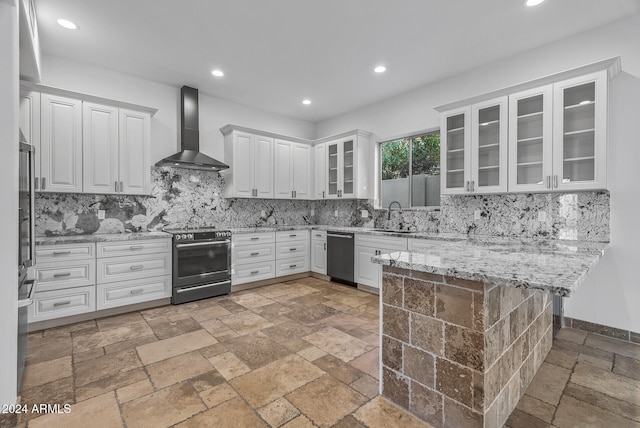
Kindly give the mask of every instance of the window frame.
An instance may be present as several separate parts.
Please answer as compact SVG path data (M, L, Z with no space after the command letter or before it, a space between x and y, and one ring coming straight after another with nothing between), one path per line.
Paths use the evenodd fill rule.
M440 134L440 127L435 127L416 132L404 134L383 140L378 142L377 147L377 155L378 159L377 166L378 173L377 182L377 194L378 209L388 209L382 206L382 145L389 142L404 139L412 139L434 134ZM408 160L409 164L409 207L402 207L402 210L429 211L439 211L442 205L434 206L413 206L413 191L412 193L413 179L412 173L413 165L413 143L409 143L409 156ZM439 162L441 165L441 158Z

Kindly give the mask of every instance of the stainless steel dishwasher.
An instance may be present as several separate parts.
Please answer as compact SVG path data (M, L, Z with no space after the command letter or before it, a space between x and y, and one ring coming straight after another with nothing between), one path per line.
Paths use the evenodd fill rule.
M340 282L345 282L354 285L354 234L345 232L327 231L327 275Z

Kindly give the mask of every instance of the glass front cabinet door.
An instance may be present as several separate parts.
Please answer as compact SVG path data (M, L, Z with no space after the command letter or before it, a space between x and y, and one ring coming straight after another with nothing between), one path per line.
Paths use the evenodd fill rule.
M470 131L471 107L465 107L441 113L441 168L443 172L441 184L441 194L465 194L469 193L470 185L470 153L471 133Z
M484 102L472 105L471 164L469 191L473 193L494 193L507 191L507 132L508 128L507 117L508 100L506 96Z
M541 87L509 95L509 191L517 192L550 190L552 185L552 100L553 88L551 84Z
M607 71L601 71L554 84L554 132L552 189L559 190L606 189L607 162L606 157L607 123Z

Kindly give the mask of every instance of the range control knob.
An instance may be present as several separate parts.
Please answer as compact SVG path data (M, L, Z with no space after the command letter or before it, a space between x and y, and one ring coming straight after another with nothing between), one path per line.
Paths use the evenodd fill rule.
M185 240L187 239L187 235L186 234L182 234L181 237L181 239Z
M189 240L193 240L194 237L193 234L188 234L188 238Z
M177 234L174 236L175 240L180 240L180 236L181 235Z

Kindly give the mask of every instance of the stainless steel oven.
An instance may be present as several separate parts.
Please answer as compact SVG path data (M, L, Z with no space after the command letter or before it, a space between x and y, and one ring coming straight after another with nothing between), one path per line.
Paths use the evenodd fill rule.
M172 304L178 304L229 293L231 288L231 232L227 231L206 229L198 230L188 230L165 230L173 233L173 283Z

